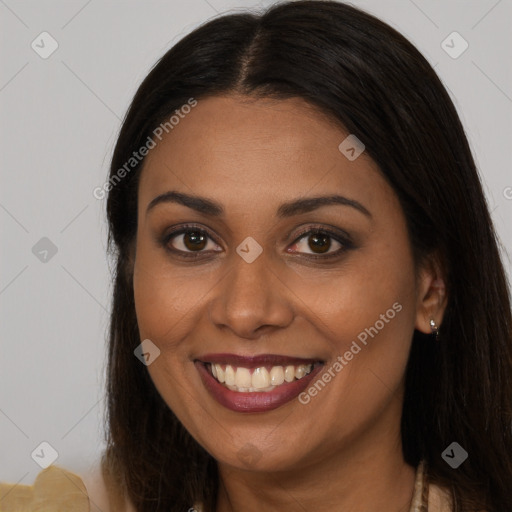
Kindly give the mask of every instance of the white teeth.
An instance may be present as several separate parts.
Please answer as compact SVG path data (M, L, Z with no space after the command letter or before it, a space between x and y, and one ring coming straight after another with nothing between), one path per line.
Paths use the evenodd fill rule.
M295 367L290 365L288 367L287 365L284 374L284 378L286 382L292 382L295 378Z
M225 381L226 385L235 385L235 372L232 366L228 365L226 366L225 375Z
M284 371L282 366L276 366L271 369L270 374L270 380L272 385L279 385L283 383L284 381Z
M268 370L264 367L260 368L255 368L252 375L252 387L258 389L267 388L270 384L270 376Z
M242 367L234 367L230 365L226 365L224 369L220 364L211 364L211 371L214 378L225 385L229 390L241 392L270 391L285 382L292 382L300 379L311 372L313 368L313 364L293 366L289 365L285 367L281 366L274 366L269 370L265 367L254 368L251 373L250 369Z
M251 373L250 373L249 369L245 368L237 368L235 376L235 385L239 388L247 388L251 387L252 383Z
M305 376L306 372L306 368L303 364L295 369L295 377L296 379L300 379Z

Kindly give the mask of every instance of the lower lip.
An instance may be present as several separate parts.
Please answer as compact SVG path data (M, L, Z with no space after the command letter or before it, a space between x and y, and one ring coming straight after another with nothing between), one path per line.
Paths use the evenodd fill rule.
M212 376L203 363L196 361L195 365L205 386L211 395L223 406L233 411L250 413L257 412L266 412L277 408L292 400L305 390L313 379L320 371L323 365L320 365L314 368L311 373L298 380L277 386L274 390L266 392L236 392L229 389L222 385Z

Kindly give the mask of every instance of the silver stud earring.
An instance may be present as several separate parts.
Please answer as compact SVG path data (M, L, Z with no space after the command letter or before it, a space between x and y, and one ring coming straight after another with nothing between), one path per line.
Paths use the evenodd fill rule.
M439 337L439 328L436 323L434 319L430 319L430 324L432 333L435 337L436 341L438 341Z

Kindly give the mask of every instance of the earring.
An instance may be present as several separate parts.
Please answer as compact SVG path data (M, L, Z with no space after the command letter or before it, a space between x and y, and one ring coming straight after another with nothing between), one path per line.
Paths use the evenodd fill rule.
M432 334L435 336L435 340L438 341L439 337L439 328L434 320L435 319L430 319L430 324L432 332Z

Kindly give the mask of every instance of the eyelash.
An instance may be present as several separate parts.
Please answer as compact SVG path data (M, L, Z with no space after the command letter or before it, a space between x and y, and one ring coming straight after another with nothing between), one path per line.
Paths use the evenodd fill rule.
M355 247L348 234L343 235L340 233L318 226L310 226L299 233L298 233L291 245L300 241L306 235L320 234L325 235L339 243L342 247L336 251L325 255L315 254L307 254L303 257L313 260L326 260L341 257L342 253ZM193 224L187 224L165 235L160 242L163 247L168 251L181 257L192 259L197 259L203 257L200 255L207 251L195 251L189 252L169 247L169 242L175 237L185 233L194 232L205 235L218 245L220 245L210 233L205 229Z

